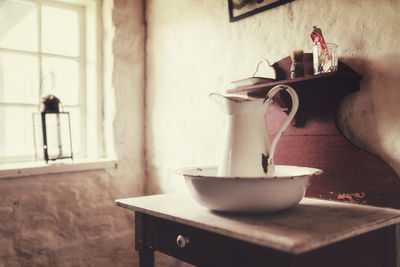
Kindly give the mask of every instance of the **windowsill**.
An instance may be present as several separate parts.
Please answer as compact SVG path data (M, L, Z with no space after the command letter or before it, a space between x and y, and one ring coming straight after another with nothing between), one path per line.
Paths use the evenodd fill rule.
M65 161L61 161L49 162L47 165L44 161L42 162L17 163L7 164L0 164L0 179L9 178L14 178L46 174L50 174L82 171L95 170L111 168L117 168L117 161L113 159L107 158L99 158L97 159L82 159Z

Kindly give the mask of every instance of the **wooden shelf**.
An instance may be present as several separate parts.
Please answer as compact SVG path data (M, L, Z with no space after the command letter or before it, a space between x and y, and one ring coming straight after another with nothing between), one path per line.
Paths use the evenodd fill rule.
M335 73L327 73L315 75L309 75L302 77L294 79L277 80L272 82L254 85L237 87L237 88L229 90L230 93L241 93L245 92L246 94L255 96L267 93L268 89L270 89L277 85L284 84L291 86L302 85L308 85L315 86L315 83L319 85L325 83L329 83L337 81L354 81L354 80L358 81L362 79L362 77L357 75L357 76L350 73L337 72Z
M339 61L337 72L317 75L313 75L312 54L305 54L304 60L305 76L290 80L290 72L291 58L287 57L273 64L277 74L276 81L260 84L235 88L227 91L231 93L241 93L256 97L264 97L272 87L281 84L285 84L294 88L299 98L299 108L293 121L279 141L276 148L275 159L276 164L314 167L323 169L325 173L317 178L312 179L307 191L307 196L316 198L395 208L400 209L400 179L391 167L378 157L351 143L341 132L336 121L338 108L345 97L360 90L360 82L363 77L341 61ZM275 134L291 106L291 100L287 93L282 92L274 100L275 104L270 107L267 114L267 122L271 137Z
M227 91L230 93L245 93L252 96L264 97L268 90L277 85L284 84L288 85L292 87L297 87L301 86L301 88L308 87L313 87L317 86L321 87L326 85L339 84L345 82L359 83L359 82L363 77L359 74L343 63L339 61L337 72L326 73L315 75L313 73L312 58L312 54L305 54L304 58L305 76L293 79L290 79L290 73L289 71L291 63L290 57L287 57L278 62L273 65L277 73L277 79L272 82L265 83L247 86L241 86ZM353 91L359 90L359 86L353 86Z

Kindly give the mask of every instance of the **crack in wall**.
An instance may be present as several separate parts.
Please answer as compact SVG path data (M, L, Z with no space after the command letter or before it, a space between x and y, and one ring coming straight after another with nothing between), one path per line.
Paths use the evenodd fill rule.
M146 0L142 0L142 6L143 26L144 30L143 37L143 67L144 71L143 76L143 115L143 143L142 147L143 157L144 178L143 180L144 184L143 189L143 193L147 195L149 184L148 186L149 168L147 150L148 141L147 136L147 89L147 32L147 21L146 10L147 12Z

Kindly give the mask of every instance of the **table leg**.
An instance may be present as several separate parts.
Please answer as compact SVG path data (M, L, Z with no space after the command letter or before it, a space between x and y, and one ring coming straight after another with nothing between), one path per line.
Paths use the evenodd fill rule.
M146 244L145 240L145 236L149 237L147 236L145 228L146 228L145 223L144 214L143 214L139 212L135 212L135 247L139 254L139 266L142 267L154 267L154 250L150 246Z
M153 251L149 249L145 249L141 251L139 251L139 266L142 267L154 267L154 251Z
M395 267L398 265L397 261L397 257L396 252L397 254L396 239L396 225L392 225L392 226L387 227L384 229L385 247L385 267Z

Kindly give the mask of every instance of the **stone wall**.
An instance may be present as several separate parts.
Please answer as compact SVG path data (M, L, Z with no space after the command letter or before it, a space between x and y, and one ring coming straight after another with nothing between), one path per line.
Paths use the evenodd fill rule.
M105 170L69 173L7 179L0 179L0 267L19 266L138 266L138 257L134 250L133 213L115 206L114 199L143 195L145 185L143 120L144 102L144 33L142 1L131 1L115 0L114 4L108 0L104 0L105 6L110 9L103 11L108 17L107 33L116 36L104 36L112 41L112 50L114 57L112 78L105 82L106 91L112 94L105 100L113 105L107 109L112 115L112 124L104 126L113 128L115 153L118 160L118 168Z

